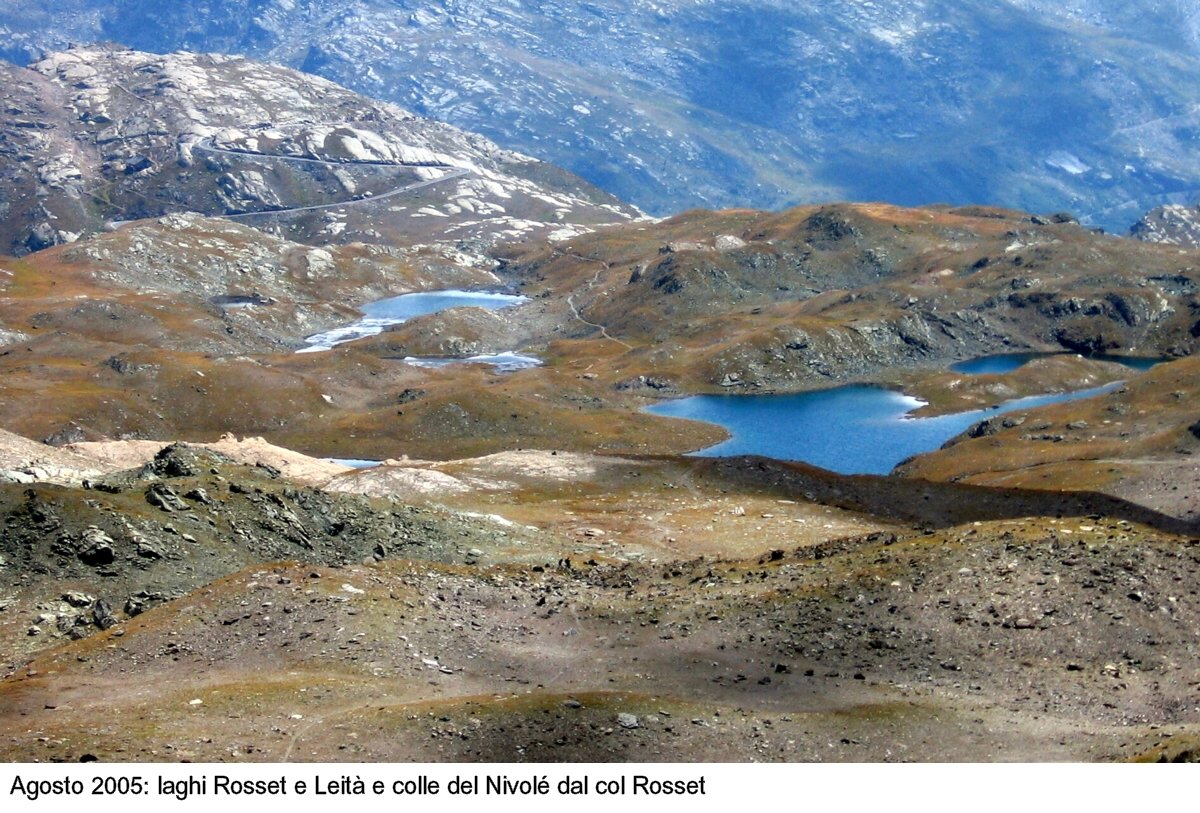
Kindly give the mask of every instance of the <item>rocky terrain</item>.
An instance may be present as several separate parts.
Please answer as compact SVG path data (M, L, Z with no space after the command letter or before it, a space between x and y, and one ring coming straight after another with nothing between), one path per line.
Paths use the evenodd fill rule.
M0 575L0 755L11 760L846 760L1174 760L1196 751L1196 519L1184 493L1159 485L1121 499L1092 492L1078 462L1091 426L1113 434L1110 455L1157 454L1185 461L1200 441L1186 432L1191 359L1166 363L1081 412L1044 410L910 464L920 475L989 485L839 475L773 461L571 453L562 446L629 442L642 419L648 448L696 443L702 431L616 409L656 390L653 374L629 389L610 367L645 338L627 326L601 322L598 287L534 299L533 326L562 307L582 312L550 347L548 368L501 377L470 369L424 370L376 356L377 344L411 335L408 328L322 354L205 355L165 346L96 366L67 361L94 342L98 355L134 338L127 310L89 337L86 319L62 319L46 334L7 347L6 404L46 407L47 374L57 375L59 443L133 428L147 398L163 398L162 423L135 436L184 431L197 441L221 423L267 426L286 414L291 376L301 374L332 400L319 407L356 453L417 449L526 448L459 460L399 459L359 472L256 442L223 439L204 449L140 440L75 442L60 448L5 436ZM120 277L129 270L115 250L105 265L78 252L125 238L123 231L14 262L4 321L36 335L45 330L19 316L74 299L84 283L97 304L118 296L145 308ZM165 261L161 281L180 312L171 324L195 326L190 288L204 285ZM1022 449L1024 479L1005 481L1004 448L1024 444L1076 452L1055 471ZM352 424L350 398L387 398L388 431ZM587 423L528 422L527 403L552 415L583 414ZM944 373L912 374L913 385L951 394ZM948 466L989 460L988 476L961 477ZM107 426L94 409L127 392ZM1150 341L1166 328L1120 323ZM453 405L461 418L438 434L438 418ZM152 223L137 227L148 245L166 230ZM1038 374L1007 377L1013 389L1036 384ZM38 376L42 395L19 394ZM1092 361L1067 361L1085 376ZM422 430L405 429L410 409Z
M1194 458L1200 451L1200 434L1195 417L1198 378L1196 359L1190 358L1158 366L1113 392L1081 402L989 419L939 451L917 458L900 467L900 473L916 477L1007 486L1098 489L1192 521L1200 515L1200 504L1196 503L1200 478L1200 467Z
M280 479L280 471L264 464L231 474L239 466L212 452L169 446L136 472L87 480L80 489L46 485L4 485L4 566L0 588L5 594L5 655L45 644L39 638L79 638L182 595L250 564L286 558L337 565L395 555L420 538L421 556L454 558L465 518L454 523L429 512L348 497L336 497ZM25 630L19 627L31 604L38 610Z
M169 445L140 467L91 479L85 487L6 486L3 580L6 677L0 684L0 753L12 760L202 760L936 760L1173 758L1190 751L1197 735L1194 704L1196 539L1167 531L1170 521L1123 503L1083 494L1073 501L1039 493L932 486L910 507L885 492L913 490L893 478L849 478L767 462L524 456L461 461L438 468L465 487L424 496L483 508L407 505L292 486L267 464L248 468L207 450ZM130 458L134 448L84 444L75 453Z
M679 390L795 389L857 377L877 380L903 369L1012 349L1066 349L1084 353L1114 352L1154 356L1186 356L1195 348L1194 254L1174 248L1159 250L1091 232L1064 216L1044 217L979 207L907 209L877 205L806 206L776 214L753 212L686 213L651 226L606 231L514 254L506 267L535 298L548 289L569 300L574 334L619 345L613 375L641 374Z
M1158 207L1150 211L1134 224L1130 231L1131 237L1148 242L1170 244L1192 247L1200 246L1200 209L1176 204Z
M741 211L685 214L659 223L638 223L556 241L532 241L475 253L444 244L398 248L353 244L317 248L273 237L241 224L182 214L140 223L3 264L0 322L14 338L0 353L0 418L13 432L59 441L114 438L214 440L226 432L260 436L309 454L378 459L405 456L445 459L527 448L650 453L692 450L721 439L717 428L660 419L638 410L654 400L690 393L796 391L855 381L881 381L921 395L937 411L974 408L1021 395L1089 386L1125 378L1127 367L1067 356L1002 377L949 375L951 361L1013 350L1096 352L1170 358L1192 354L1197 341L1196 256L1189 250L1098 235L1070 221L998 210L837 205L805 207L776 214ZM352 305L390 294L454 286L515 290L529 297L527 304L499 311L457 308L419 318L325 354L292 354L310 333L354 320ZM400 360L420 356L465 356L516 350L542 358L544 366L506 375L469 363L425 369Z
M853 539L842 553L811 559L811 550L745 561L586 567L581 573L508 567L462 570L403 562L338 569L286 566L255 567L107 631L36 658L3 684L6 755L27 758L262 760L603 760L1112 759L1164 752L1171 757L1194 738L1190 603L1174 594L1196 565L1191 549L1130 526L1018 523L910 539ZM960 545L957 536L991 534L1005 541Z
M1068 210L1120 234L1145 211L1168 201L1192 204L1200 188L1196 170L1197 76L1200 71L1200 24L1189 0L1158 2L1003 0L799 4L782 0L744 0L734 4L689 0L500 3L477 0L210 0L163 4L146 0L64 0L51 6L7 0L0 3L1 54L19 66L68 44L115 41L160 54L180 49L239 54L291 66L443 120L567 169L659 216L694 207L753 206L772 209L814 200L882 200L903 205L990 202L1036 211Z
M0 121L0 175L4 180L0 245L18 254L76 240L109 224L187 211L223 215L308 243L364 242L408 245L420 242L494 241L539 233L572 233L594 224L628 220L636 211L566 172L501 148L485 139L360 96L322 79L240 58L180 53L160 56L106 45L53 53L27 67L1 66L5 110Z
M1182 760L1200 753L1196 595L1200 570L1197 248L1100 234L1065 213L1036 214L984 206L808 205L776 212L696 210L653 221L565 172L325 82L236 57L156 55L105 46L69 49L11 73L0 172L7 173L4 226L13 257L0 259L0 751L5 760ZM993 414L886 476L848 476L768 457L687 457L726 435L719 426L650 415L645 407L679 395L791 393L865 381L920 397L922 415L988 408L1020 396L1108 386L1095 398ZM393 295L454 289L521 294L512 308L450 307L314 353L305 338L356 321L362 306ZM1017 351L1033 354L1022 367L991 373L962 371L954 362ZM470 359L511 351L541 362L515 372ZM1073 24L1093 25L1094 3L1072 3Z

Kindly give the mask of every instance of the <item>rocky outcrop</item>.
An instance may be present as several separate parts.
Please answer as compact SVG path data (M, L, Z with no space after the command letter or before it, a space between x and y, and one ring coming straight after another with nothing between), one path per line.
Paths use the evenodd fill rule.
M504 271L522 276L532 296L562 286L586 323L563 324L575 336L613 336L634 347L623 360L638 359L638 375L673 381L683 391L795 390L896 375L897 370L945 366L955 360L1024 348L1173 357L1194 353L1200 338L1195 255L1096 234L1065 216L1044 217L981 207L905 209L875 205L806 206L776 214L748 212L688 213L653 226L608 230L546 249L531 247L520 261L509 260ZM737 235L738 244L717 252L711 234ZM623 370L612 377L615 387L630 379Z
M209 449L175 444L165 447L142 469L93 477L82 486L0 485L0 514L6 531L0 541L0 588L7 593L19 585L26 600L47 617L33 616L30 638L85 637L253 563L286 559L317 564L341 565L398 556L449 561L461 559L459 539L490 539L498 533L491 523L351 495L327 493L299 485L269 465L245 466ZM71 590L63 595L63 582L70 582ZM0 646L11 652L11 641Z
M1172 204L1152 209L1131 227L1129 234L1133 238L1148 242L1193 247L1200 247L1200 207L1190 207L1176 204Z

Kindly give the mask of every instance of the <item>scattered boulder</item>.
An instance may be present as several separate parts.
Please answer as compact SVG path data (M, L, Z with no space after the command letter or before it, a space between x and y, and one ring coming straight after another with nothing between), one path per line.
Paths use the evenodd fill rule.
M33 227L28 234L24 242L27 250L31 252L36 252L57 245L59 242L55 229L47 222L42 222Z
M641 375L620 381L615 386L618 391L652 390L658 392L676 392L677 388L673 382L665 378L654 376Z
M825 208L815 213L806 220L805 225L809 233L808 239L811 245L821 247L830 247L834 244L859 237L861 233L845 216L835 209L831 208Z
M175 491L163 483L155 483L146 491L146 502L167 512L186 511L190 509L187 503L183 501Z
M153 461L149 465L153 472L161 477L174 478L199 476L208 466L200 458L210 454L178 443L174 443L165 447L156 454Z
M84 429L73 422L61 428L45 438L41 441L48 445L57 447L64 446L71 444L84 442L88 440L88 436Z
M1120 348L1121 344L1118 340L1104 335L1096 328L1090 328L1082 323L1061 328L1055 331L1055 338L1061 346L1069 350L1085 355L1096 355Z
M85 564L91 566L103 566L113 563L116 557L114 545L114 541L109 535L98 528L91 526L82 533L82 550L79 555L80 560Z
M155 560L164 558L164 552L151 543L143 539L138 541L136 552L139 557Z
M125 354L118 354L109 358L104 362L104 366L108 367L120 375L132 375L140 372L149 371L155 369L154 365L146 364L142 364L130 361Z
M89 594L77 591L68 591L62 595L62 599L73 607L80 608L84 608L92 606L95 602L96 598Z
M119 623L118 619L114 616L112 607L104 599L98 599L93 608L93 619L95 624L102 630L106 630Z
M968 428L966 432L967 437L974 439L991 436L997 433L1000 427L1000 422L995 419L986 419L975 424ZM942 447L945 448L952 444L948 442Z
M183 495L185 499L193 501L205 505L212 505L213 501L204 488L196 488L187 492Z

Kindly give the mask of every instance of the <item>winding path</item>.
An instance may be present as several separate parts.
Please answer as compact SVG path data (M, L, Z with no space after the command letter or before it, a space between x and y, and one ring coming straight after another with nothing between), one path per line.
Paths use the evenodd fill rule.
M447 172L435 179L429 179L393 189L378 195L352 198L343 201L299 207L292 207L231 214L213 215L230 219L241 219L259 216L288 214L299 212L341 208L378 201L397 196L447 180L471 174L471 170L436 162L336 161L300 156L277 155L266 153L225 149L212 144L212 136L193 143L192 149L244 158L258 158L311 163L329 166L344 166L363 165L393 167L443 169ZM145 106L153 107L153 102L119 83L113 86ZM115 220L108 223L112 227L118 227L132 221ZM107 202L88 190L82 190L90 197L102 202Z
M259 216L276 215L341 208L380 201L448 180L471 174L471 170L433 162L409 163L377 161L335 161L297 156L292 156L226 149L214 146L209 137L194 144L192 149L244 158L260 158L310 163L339 167L363 165L405 168L425 168L446 170L445 174L438 177L417 182L393 189L378 195L359 197L331 203L219 215L227 219L240 219Z
M634 347L626 342L611 335L604 325L590 321L583 316L573 300L574 292L567 295L566 300L575 318L580 322L588 326L598 329L603 337L624 347L629 351L634 351ZM598 263L603 267L598 269L588 284L589 291L595 287L602 272L611 268L610 264L603 261L585 257L577 254L554 250L558 256L568 256L585 262Z

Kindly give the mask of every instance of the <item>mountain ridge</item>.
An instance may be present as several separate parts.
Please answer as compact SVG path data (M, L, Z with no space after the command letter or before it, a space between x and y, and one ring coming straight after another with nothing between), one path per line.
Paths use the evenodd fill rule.
M1061 5L1032 0L808 5L749 0L730 5L691 0L506 3L358 0L350 5L308 0L219 0L162 5L141 0L79 0L50 15L9 1L0 5L0 26L10 33L9 57L20 59L71 40L117 39L151 51L183 49L237 52L291 65L476 132L566 168L655 214L738 205L775 209L812 200L883 200L901 205L986 203L1033 211L1071 210L1090 224L1122 232L1148 208L1200 196L1194 132L1200 123L1200 99L1190 78L1200 77L1200 24L1187 3L1133 4L1086 0Z
M0 201L5 216L0 241L13 254L71 241L106 224L187 211L252 220L254 225L304 241L320 243L364 242L377 243L511 239L537 231L571 233L597 224L632 219L641 213L567 172L505 149L482 137L361 96L321 78L235 56L179 53L160 56L112 46L86 46L50 54L27 69L2 67L4 111L0 116L0 171L8 182Z

